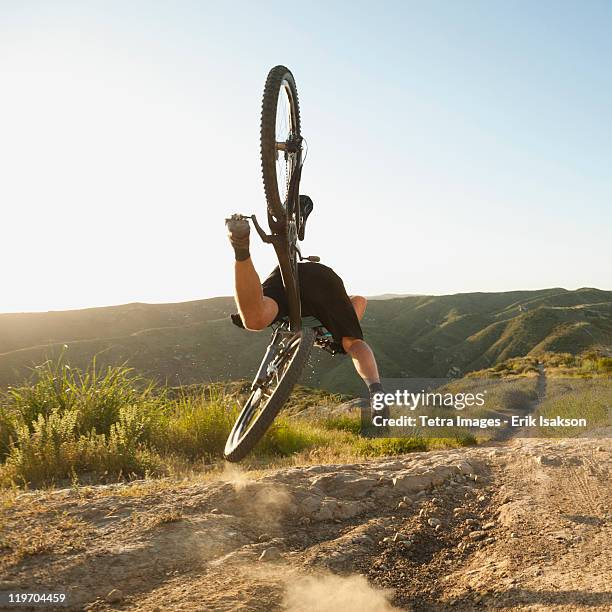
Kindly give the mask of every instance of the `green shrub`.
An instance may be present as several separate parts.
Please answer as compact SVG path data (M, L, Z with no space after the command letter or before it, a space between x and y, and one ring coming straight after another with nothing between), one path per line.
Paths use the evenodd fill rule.
M612 373L612 357L602 357L597 360L597 370L603 373L607 374Z
M0 404L0 462L9 454L11 442L16 439L16 418L11 414L6 406Z
M334 416L323 419L317 422L318 425L327 430L347 431L357 436L360 432L362 426L360 416L341 415L339 416Z
M35 368L33 378L26 384L9 390L8 399L11 409L19 415L24 423L31 424L35 422L39 415L47 416L54 410L61 412L72 410L77 412L77 428L80 433L86 433L94 429L99 433L109 434L113 423L118 421L121 407L128 405L138 406L140 411L155 415L164 401L164 394L154 388L153 384L134 374L128 367L109 367L101 371L96 369L95 359L86 371L71 368L60 359L55 362L48 361Z
M563 437L581 435L589 431L612 425L612 381L608 379L567 379L555 380L550 382L548 396L536 411L536 415L548 418L560 417L570 419L586 419L587 423L586 427L539 427L540 434L548 436Z
M226 440L240 408L241 396L214 385L198 389L174 390L170 393L137 376L126 367L113 367L97 370L94 362L86 371L69 368L60 361L48 362L35 369L31 381L0 395L0 486L66 485L79 479L88 482L104 482L172 471L174 466L199 461L214 462L222 458ZM310 456L323 460L398 454L427 449L429 442L410 432L402 439L368 439L360 435L361 422L358 416L346 415L311 421L300 418L278 417L251 455L253 460L290 457L300 453L305 461ZM299 409L310 401L307 390L302 390L297 402ZM452 446L461 445L466 441L450 437L444 443ZM321 400L321 392L314 392L315 401ZM332 402L328 393L321 401Z
M151 443L162 452L181 454L193 461L199 459L211 460L222 456L226 440L230 432L238 412L238 406L234 403L228 403L222 395L207 396L203 393L197 396L181 395L173 402L159 419L157 429L151 434Z
M327 446L334 441L334 436L310 423L297 419L288 419L280 417L276 420L256 448L256 454L267 456L287 456L316 447Z
M425 451L428 447L428 443L424 438L418 437L409 437L405 438L366 438L360 439L356 445L359 454L366 457L370 457L403 454L418 451Z

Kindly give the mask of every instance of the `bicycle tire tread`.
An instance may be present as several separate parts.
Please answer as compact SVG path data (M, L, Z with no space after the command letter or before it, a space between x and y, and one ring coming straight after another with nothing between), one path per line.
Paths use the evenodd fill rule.
M269 212L277 218L281 217L284 213L280 200L276 174L275 159L272 159L271 154L275 146L275 135L278 94L282 82L285 78L290 85L294 99L298 134L301 134L301 123L298 94L294 78L290 70L284 66L280 65L271 69L267 76L262 103L260 131L262 177L264 185L264 190Z

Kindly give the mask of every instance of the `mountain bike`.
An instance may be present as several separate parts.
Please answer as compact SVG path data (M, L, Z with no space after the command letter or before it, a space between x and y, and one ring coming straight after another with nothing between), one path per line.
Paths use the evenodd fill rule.
M274 325L271 340L251 386L249 395L226 442L224 457L230 461L239 461L248 454L265 433L290 395L308 361L312 348L316 346L333 354L340 352L331 335L315 317L301 317L298 265L299 260L320 261L317 256L303 257L298 244L304 237L305 216L300 205L299 187L303 165L306 155L306 143L302 135L298 95L294 77L285 66L275 66L268 74L264 90L261 114L260 147L262 174L267 205L267 220L271 233L267 235L253 214L249 218L261 239L275 248L288 303L289 316Z

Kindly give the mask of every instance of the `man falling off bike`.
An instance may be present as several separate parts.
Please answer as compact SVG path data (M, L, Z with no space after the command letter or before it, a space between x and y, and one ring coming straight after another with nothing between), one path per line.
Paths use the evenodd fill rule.
M319 263L303 262L298 264L302 316L315 316L332 335L339 351L350 355L357 372L368 387L370 397L383 391L375 358L370 346L364 341L360 322L366 310L367 300L361 296L348 296L341 278L330 268ZM252 261L249 250L250 227L248 221L239 215L233 215L226 223L229 239L235 254L235 300L240 314L232 316L233 323L252 331L260 331L289 315L288 304L278 265L262 283ZM300 205L308 208L308 215L312 208L312 201L306 196L300 196Z

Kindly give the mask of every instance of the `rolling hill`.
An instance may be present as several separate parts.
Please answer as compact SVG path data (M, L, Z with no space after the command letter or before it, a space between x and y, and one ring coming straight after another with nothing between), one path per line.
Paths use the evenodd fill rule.
M592 347L612 348L612 292L589 288L572 291L556 288L543 290L494 293L470 293L440 296L406 296L381 300L371 300L363 324L366 337L376 352L381 371L385 377L434 377L459 374L492 366L514 356L536 355L547 351L577 353ZM95 356L98 365L126 363L145 375L173 385L249 378L255 370L268 339L268 334L245 332L232 325L228 316L234 309L232 297L218 298L173 304L136 304L60 312L9 314L0 314L0 386L15 384L27 376L31 367L63 352L67 363L83 367ZM362 389L347 357L333 357L315 350L304 382L334 391L353 393Z

